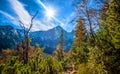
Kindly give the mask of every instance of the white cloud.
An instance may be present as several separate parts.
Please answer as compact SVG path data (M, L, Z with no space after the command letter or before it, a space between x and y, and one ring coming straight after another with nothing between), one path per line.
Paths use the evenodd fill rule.
M28 12L24 7L24 4L23 4L17 0L9 0L10 4L11 4L12 8L17 15L19 20L23 22L24 23L26 28L30 26L29 24L31 20L31 16ZM46 24L48 23L43 23L39 20L38 19L34 19L34 23L33 21L34 24L32 28L32 31L43 30L47 30L51 28L53 26L47 25Z
M10 19L8 20L3 20L1 21L8 22L12 22L13 24L17 24L17 22L15 18L9 14L5 12L0 10L0 13L4 15L7 19Z
M26 23L26 27L30 25L29 24L31 17L22 4L17 0L7 0L9 1L11 5L13 10L14 10L17 15L19 20L21 20L25 25Z
M0 10L0 13L4 15L8 18L12 20L16 19L15 18L9 14Z
M38 20L35 20L33 24L34 24L32 30L32 31L43 30L47 30L53 27L50 25L46 25L47 23L42 22Z
M63 21L65 24L64 26L63 24L63 28L67 31L70 32L75 28L76 22L75 24L76 20L76 12L74 11L67 16L69 17L64 18Z

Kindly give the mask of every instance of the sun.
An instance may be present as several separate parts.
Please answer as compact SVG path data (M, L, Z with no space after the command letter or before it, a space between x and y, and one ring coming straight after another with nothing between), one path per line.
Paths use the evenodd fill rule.
M51 8L48 8L45 13L46 17L50 18L49 19L55 16L55 10Z

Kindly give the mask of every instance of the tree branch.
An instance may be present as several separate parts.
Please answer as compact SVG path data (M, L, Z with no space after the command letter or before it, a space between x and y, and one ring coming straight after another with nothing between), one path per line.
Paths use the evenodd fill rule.
M28 33L32 27L33 25L33 21L34 19L37 15L39 11L38 10L35 14L35 16L34 14L31 20L30 25L30 26L27 32Z

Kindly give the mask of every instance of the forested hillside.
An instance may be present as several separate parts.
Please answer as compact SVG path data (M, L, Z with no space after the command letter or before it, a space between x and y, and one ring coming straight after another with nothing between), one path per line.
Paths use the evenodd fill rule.
M34 20L38 14L38 12L34 13L36 14L32 16L30 23L30 25L27 29L22 21L19 22L24 31L23 33L24 37L23 41L15 45L15 48L11 49L10 48L6 49L2 49L2 53L0 55L0 74L120 74L120 0L92 0L92 2L93 3L89 3L91 0L73 0L73 5L74 5L76 9L75 11L77 16L72 21L76 23L75 32L74 31L75 37L70 49L66 49L66 47L65 38L69 38L70 37L65 37L65 30L61 30L57 33L59 33L59 41L56 47L56 49L52 54L48 54L43 52L45 48L41 48L40 44L35 44L35 47L30 44L32 41L29 36L29 33L34 24ZM55 38L51 38L52 41ZM65 51L65 50L69 50L70 51ZM47 36L50 37L52 36Z

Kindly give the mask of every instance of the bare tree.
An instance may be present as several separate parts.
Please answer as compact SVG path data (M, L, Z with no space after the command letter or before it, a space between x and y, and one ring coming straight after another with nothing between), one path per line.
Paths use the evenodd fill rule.
M30 26L27 28L26 28L24 23L20 20L19 21L20 24L19 25L23 28L25 40L25 41L26 46L25 44L24 55L25 53L24 59L24 63L27 64L28 62L28 54L29 42L29 36L28 35L30 31L33 26L33 21L36 16L37 16L38 12L38 11L34 14L36 15L33 15L30 21L30 25L29 23Z
M95 29L99 28L99 23L100 23L99 19L101 10L100 10L102 6L103 2L99 0L77 0L79 1L75 4L74 2L74 6L75 5L77 9L76 10L78 16L76 17L80 18L81 17L85 19L85 25L87 26L87 30L88 32L92 37L92 42L95 42L95 37L96 39L95 35L94 30L95 32ZM93 5L95 6L92 6Z

